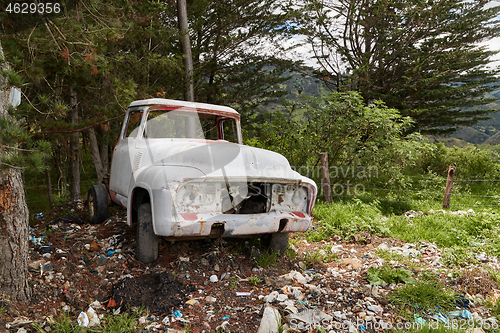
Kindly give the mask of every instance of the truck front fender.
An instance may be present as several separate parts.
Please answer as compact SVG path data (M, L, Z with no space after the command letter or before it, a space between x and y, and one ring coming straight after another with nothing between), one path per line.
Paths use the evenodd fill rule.
M127 224L132 225L134 213L135 215L138 207L141 203L150 202L152 211L153 226L155 234L167 236L171 234L174 220L174 211L173 196L179 184L191 179L201 179L205 177L204 173L198 169L192 167L163 165L153 165L137 170L134 174L134 179L129 190L127 206Z

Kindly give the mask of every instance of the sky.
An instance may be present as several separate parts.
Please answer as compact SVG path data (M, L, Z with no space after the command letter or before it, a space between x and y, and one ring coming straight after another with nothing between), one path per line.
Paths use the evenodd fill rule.
M500 50L500 35L499 37L491 39L491 40L484 43L484 45L488 45L488 47L492 50L496 50L494 51ZM493 7L494 6L500 6L500 0L493 0L495 1L491 1L489 6ZM492 58L492 59L496 60L496 64L500 64L500 54L497 54L496 56ZM498 18L500 19L500 15Z
M304 60L305 65L312 66L310 67L318 68L319 66L316 60L311 58L312 53L311 48L305 41L305 36L296 36L288 42L290 47L293 44L303 44L294 50L293 54L289 54L288 56L295 60ZM487 46L490 50L499 51L500 49L500 36L497 37L479 44ZM491 58L492 62L488 67L493 66L500 66L500 53ZM487 7L500 6L500 0L492 0ZM497 17L500 19L500 16Z

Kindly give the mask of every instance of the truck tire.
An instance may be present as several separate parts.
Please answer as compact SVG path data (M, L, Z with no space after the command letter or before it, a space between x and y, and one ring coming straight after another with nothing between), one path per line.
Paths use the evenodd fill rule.
M89 188L88 194L88 208L89 220L91 224L99 224L103 222L107 219L108 215L108 197L106 189L103 185L94 185Z
M136 252L137 260L143 263L150 263L154 261L158 258L158 236L156 236L153 229L152 218L152 214L151 207L150 203L144 203L140 205L138 211L137 228L137 247Z
M282 256L285 254L288 247L289 239L289 233L277 232L279 233L268 234L261 236L261 244L268 248L271 252L278 252L279 255Z

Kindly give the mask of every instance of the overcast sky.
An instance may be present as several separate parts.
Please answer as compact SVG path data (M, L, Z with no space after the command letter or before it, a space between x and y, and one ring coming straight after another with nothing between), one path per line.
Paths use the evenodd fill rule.
M490 46L488 47L492 50L496 50L494 51L500 50L500 36L491 40L484 44L486 44ZM494 0L490 2L490 6L499 6L500 4L500 0ZM496 64L499 65L500 63L500 55L497 55L493 58L496 60Z

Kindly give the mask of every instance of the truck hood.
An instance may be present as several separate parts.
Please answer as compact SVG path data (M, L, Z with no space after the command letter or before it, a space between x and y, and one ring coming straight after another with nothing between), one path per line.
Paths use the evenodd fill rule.
M311 180L294 171L285 157L277 153L263 149L221 141L191 140L167 139L147 140L141 150L143 165L153 165L193 167L199 170L208 178L236 178L258 180L274 179L289 182L300 182L313 183Z

